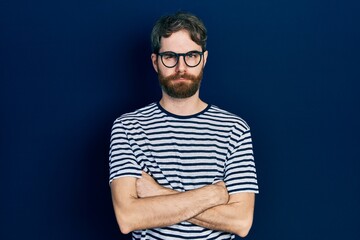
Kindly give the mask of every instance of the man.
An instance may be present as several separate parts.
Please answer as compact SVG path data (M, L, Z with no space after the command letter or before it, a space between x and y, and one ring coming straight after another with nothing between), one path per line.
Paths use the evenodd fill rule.
M110 180L115 214L122 233L133 232L133 239L233 239L235 235L246 236L252 224L254 204L254 193L258 192L257 182L249 127L242 118L202 101L199 97L199 89L208 55L206 48L206 30L203 24L196 16L186 13L177 13L160 18L155 25L152 32L152 45L153 51L151 58L154 69L157 73L162 90L162 97L160 101L149 105L131 113L124 114L114 122L111 138L110 155Z

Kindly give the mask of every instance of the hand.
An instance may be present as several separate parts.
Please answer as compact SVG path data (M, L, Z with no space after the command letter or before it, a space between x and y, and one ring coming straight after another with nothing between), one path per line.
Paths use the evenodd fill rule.
M219 195L223 204L227 204L229 200L229 196L225 183L222 181L220 181L214 184L213 185L218 187L219 193Z
M158 184L150 175L144 172L142 172L142 178L137 179L136 184L137 193L138 197L142 198L155 196L162 195L161 193L163 189L163 187Z

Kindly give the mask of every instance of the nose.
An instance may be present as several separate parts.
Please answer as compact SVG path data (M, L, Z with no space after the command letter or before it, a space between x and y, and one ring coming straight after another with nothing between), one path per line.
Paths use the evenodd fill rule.
M178 62L176 66L176 71L179 72L185 72L187 67L185 61L184 62L184 58L183 56L179 56L179 58Z

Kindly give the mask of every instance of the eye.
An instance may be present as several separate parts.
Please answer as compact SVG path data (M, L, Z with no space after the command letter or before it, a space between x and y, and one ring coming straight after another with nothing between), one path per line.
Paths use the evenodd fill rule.
M200 54L197 52L188 52L186 55L187 58L195 58L199 57Z
M164 53L163 56L164 59L176 59L176 54L175 53L167 52L169 53Z

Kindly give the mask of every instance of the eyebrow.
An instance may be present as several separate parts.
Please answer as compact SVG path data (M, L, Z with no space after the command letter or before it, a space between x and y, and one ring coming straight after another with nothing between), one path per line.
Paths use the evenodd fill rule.
M201 50L190 50L186 52L179 52L168 50L164 51L159 51L159 53L172 52L179 54L183 54L182 53L184 54L190 52L204 52Z

